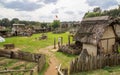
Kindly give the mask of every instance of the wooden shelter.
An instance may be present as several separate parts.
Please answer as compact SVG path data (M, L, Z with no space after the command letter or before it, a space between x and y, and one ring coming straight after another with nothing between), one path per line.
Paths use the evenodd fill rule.
M25 28L25 24L13 24L12 33L17 36L19 35L23 35L24 33Z
M31 26L27 25L27 26L24 24L13 24L12 33L13 35L18 36L31 36L33 34L34 30L35 29Z
M95 17L83 19L79 28L76 34L75 35L74 39L77 43L78 45L78 43L82 44L82 49L87 49L88 53L91 55L97 56L95 55L103 53L104 54L110 54L114 52L116 51L114 50L118 49L114 47L118 47L116 45L116 40L118 37L118 35L116 33L117 29L116 31L116 26L120 27L119 26L119 22L117 21L118 20L108 16L101 16L99 17Z

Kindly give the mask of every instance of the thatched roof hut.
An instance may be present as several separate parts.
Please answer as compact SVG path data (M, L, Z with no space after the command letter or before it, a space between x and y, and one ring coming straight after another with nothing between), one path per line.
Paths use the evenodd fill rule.
M84 46L87 47L88 49L93 49L94 51L94 49L98 50L99 45L101 49L102 48L105 46L107 46L107 48L103 48L106 49L108 50L109 49L108 46L109 47L108 43L108 39L110 39L109 42L110 43L111 41L113 46L115 43L115 41L117 37L116 30L115 31L116 26L120 23L118 23L118 19L115 19L111 17L107 16L103 16L99 17L95 17L83 19L79 28L74 38L75 41L83 43L83 49L84 47ZM92 46L91 48L88 48L88 47L88 45L91 46ZM107 43L105 42L107 39ZM92 48L93 46L94 46L94 48ZM103 40L105 41L100 41ZM87 45L87 46L86 46L85 45ZM112 53L112 50L111 51ZM106 51L105 52L106 54Z

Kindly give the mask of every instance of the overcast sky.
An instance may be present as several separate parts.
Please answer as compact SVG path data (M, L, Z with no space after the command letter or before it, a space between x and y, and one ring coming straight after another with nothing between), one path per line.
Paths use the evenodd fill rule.
M105 9L109 10L107 9L117 8L118 6L119 3L120 5L120 0L0 0L0 19L4 18L8 18L10 19L15 18L19 18L21 20L29 20L44 22L42 21L49 22L50 22L54 20L55 19L55 15L58 15L58 18L62 21L80 21L84 15L85 13L85 12L93 10L94 7L98 7L98 6L105 10Z

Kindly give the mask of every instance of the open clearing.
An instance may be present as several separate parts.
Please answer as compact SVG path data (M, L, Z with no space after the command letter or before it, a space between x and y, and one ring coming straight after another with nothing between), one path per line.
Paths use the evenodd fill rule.
M46 63L47 65L40 75L57 75L56 66L59 66L57 65L62 64L62 67L68 67L70 61L76 57L75 55L71 55L62 53L60 52L56 52L57 49L53 49L53 43L54 45L53 41L55 37L57 41L59 36L60 37L62 36L65 44L66 43L68 42L67 38L68 40L68 33L58 34L53 34L50 32L51 33L47 33L48 39L44 40L39 40L35 38L39 38L41 34L34 34L33 36L29 37L14 37L6 38L6 41L4 43L0 43L0 47L3 48L3 44L8 43L14 43L16 47L23 51L35 53L41 53L45 54L47 59L47 63ZM88 72L84 72L76 74L72 74L75 75L118 75L120 74L119 69L120 71L120 66L116 66L118 67L108 68L106 68L99 70L92 71ZM49 63L49 67L48 65Z

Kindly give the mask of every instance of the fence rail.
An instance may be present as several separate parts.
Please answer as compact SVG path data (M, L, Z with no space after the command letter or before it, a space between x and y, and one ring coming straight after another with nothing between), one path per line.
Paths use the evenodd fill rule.
M34 71L31 69L24 69L20 70L6 70L0 71L0 75L2 73L9 73L12 72L10 73L15 72L25 72Z
M57 69L58 73L58 75L64 75L61 70L61 64L60 64Z

